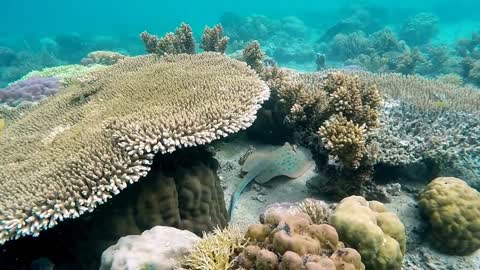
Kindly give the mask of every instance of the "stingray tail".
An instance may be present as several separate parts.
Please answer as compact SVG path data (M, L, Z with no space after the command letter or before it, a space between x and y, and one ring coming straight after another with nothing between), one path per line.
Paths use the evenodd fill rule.
M246 174L244 178L240 184L235 190L233 194L231 196L230 204L228 212L228 220L230 221L236 204L241 194L248 185L258 174L258 168L260 169L260 166L257 166L257 168L255 168L251 170Z

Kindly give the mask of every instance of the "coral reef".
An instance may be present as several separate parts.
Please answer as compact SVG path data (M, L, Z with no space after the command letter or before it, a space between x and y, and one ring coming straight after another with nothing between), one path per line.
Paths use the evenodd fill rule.
M223 28L221 24L216 24L213 28L209 28L207 25L205 28L201 39L201 43L200 47L205 51L212 51L221 53L225 53L228 44L229 38L224 35Z
M24 238L8 242L2 247L4 251L0 257L0 264L16 269L21 265L29 262L41 254L53 261L58 269L98 269L102 252L117 241L120 237L139 234L144 231L158 225L169 226L191 231L199 236L204 232L212 231L215 227L224 228L227 224L227 215L220 180L216 173L218 169L218 163L206 147L192 147L180 149L169 155L159 155L155 157L147 176L138 183L131 185L106 203L97 207L94 212L80 216L74 220L67 220L33 238Z
M53 227L65 219L71 219L92 211L100 204L104 203L132 183L147 175L155 155L173 152L179 148L205 144L251 126L261 103L269 97L269 89L245 63L229 59L217 53L206 53L198 55L183 54L165 57L154 55L130 58L96 72L100 79L88 84L74 85L12 121L0 134L0 165L4 168L0 172L0 243L28 235L38 235L40 231Z
M200 239L198 236L188 231L175 229L176 228L161 226L156 226L149 230L145 231L140 235L131 235L120 238L117 243L103 252L101 262L100 270L106 270L123 269L127 270L148 269L169 270L179 266L184 258Z
M236 259L237 265L246 269L304 269L317 269L320 267L328 265L330 269L343 269L340 267L347 267L347 269L366 269L362 263L360 255L356 250L349 248L345 248L342 242L340 242L336 230L331 226L327 224L313 224L309 216L302 213L283 213L279 211L273 211L264 215L263 224L258 224L250 225L245 236L250 239L250 243Z
M361 126L346 118L341 113L333 116L322 125L319 130L319 134L323 143L331 156L334 157L330 159L355 168L358 168L362 159L367 153L365 138L366 138L366 130L364 125Z
M250 43L243 49L243 59L247 64L248 65L259 74L262 72L263 68L263 62L264 56L265 56L260 47L260 43L258 41L254 41Z
M355 32L350 34L339 34L334 37L330 46L329 57L340 60L345 60L354 58L362 54L370 54L373 49L369 40L362 32Z
M86 57L81 60L81 64L84 65L100 64L101 65L110 65L114 64L120 60L125 58L126 56L117 52L109 51L94 51L89 53L88 53Z
M0 104L11 106L15 107L24 102L36 102L41 100L58 92L61 86L59 79L55 77L41 78L32 77L28 79L17 82L3 89L0 89Z
M376 201L367 201L362 197L356 196L352 196L344 199L337 205L334 212L330 218L330 223L338 232L339 238L347 245L357 250L361 255L362 261L365 265L366 269L379 270L400 270L403 258L405 254L406 244L405 230L404 226L395 214L391 212L382 204Z
M427 43L437 34L438 30L438 23L439 19L435 15L427 13L420 13L407 19L402 26L400 32L400 38L406 41L409 45L414 46L422 45Z
M96 64L86 66L74 64L75 65L67 65L52 67L45 68L40 70L35 70L31 71L17 81L20 81L26 80L32 78L42 78L55 77L59 79L64 85L68 85L73 83L79 80L81 81L83 77L89 76L89 74L96 70L101 69L105 67L104 65Z
M450 177L440 177L433 180L420 195L420 200L419 204L428 221L431 226L433 244L438 248L450 254L465 255L473 252L480 248L480 194L461 179Z
M18 60L18 56L17 55L12 49L5 47L0 47L0 66L10 66Z
M145 31L140 34L141 39L144 42L145 48L148 53L152 53L160 55L173 54L178 54L182 53L193 54L195 53L195 41L193 37L192 29L189 25L185 23L181 23L179 27L176 29L175 33L169 32L164 37L160 38Z
M238 228L230 226L222 230L217 228L212 233L204 234L202 239L198 242L190 253L186 257L181 269L188 270L230 270L234 264L233 257L238 250L245 248L248 241L242 232Z

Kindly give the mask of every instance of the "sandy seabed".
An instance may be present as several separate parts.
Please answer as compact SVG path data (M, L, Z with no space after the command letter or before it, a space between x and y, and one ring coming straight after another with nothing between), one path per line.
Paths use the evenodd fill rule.
M402 190L398 196L393 196L391 202L385 204L389 209L397 214L405 226L407 237L407 253L404 259L402 270L480 270L480 250L468 256L452 256L439 253L430 247L426 230L426 225L422 220L414 194ZM309 197L321 200L325 200L321 195L312 193L306 186L308 180L316 176L315 167L311 167L304 175L296 179L290 179L286 177L278 177L263 185L252 183L245 190L238 201L230 224L246 229L249 224L259 223L259 217L267 205L277 202L297 202ZM219 162L220 168L218 173L222 181L227 209L230 203L230 198L235 189L242 182L240 159L252 146L258 150L272 150L279 146L268 145L251 142L240 137L227 141L221 141L213 144L216 152L216 158Z

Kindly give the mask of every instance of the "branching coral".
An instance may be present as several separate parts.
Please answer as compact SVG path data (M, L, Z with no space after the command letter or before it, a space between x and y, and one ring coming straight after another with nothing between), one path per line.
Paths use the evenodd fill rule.
M199 241L191 252L187 255L181 268L179 269L188 270L230 270L234 264L233 258L238 251L244 248L247 244L248 240L240 230L240 229L231 226L224 229L215 229L212 233L204 234L203 238Z
M223 28L221 24L216 24L213 28L209 28L208 26L205 27L201 40L201 45L200 47L205 51L212 51L217 52L224 53L227 47L229 39L228 37L224 36Z
M0 243L28 235L38 235L40 231L53 227L63 220L76 217L90 211L144 176L150 169L154 155L172 152L180 148L205 144L251 126L261 103L269 97L269 89L245 63L230 59L215 52L196 55L185 54L162 57L151 55L126 59L97 72L99 79L91 83L72 86L23 114L14 118L0 134Z
M366 132L365 125L360 126L349 120L340 113L340 114L332 116L332 118L328 120L320 127L319 132L322 139L322 142L327 150L329 150L329 155L333 156L331 159L351 167L357 168L361 165L360 162L366 154L365 140L366 136Z
M147 52L156 54L160 55L171 54L177 54L181 53L194 54L195 52L195 43L190 25L185 23L181 23L181 25L176 29L175 33L169 32L164 37L160 38L145 31L141 33L140 37L144 43Z
M263 52L260 47L260 43L258 41L254 41L249 44L243 49L243 59L249 66L260 74L262 72L263 68L263 60L265 56Z

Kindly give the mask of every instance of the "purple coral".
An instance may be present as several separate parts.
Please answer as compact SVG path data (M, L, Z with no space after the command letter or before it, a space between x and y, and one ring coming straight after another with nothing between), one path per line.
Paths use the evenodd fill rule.
M49 77L43 78L35 77L20 81L0 90L0 104L6 104L10 106L16 106L23 102L33 102L38 101L48 96L55 94L59 89L61 84L58 78L54 77Z

